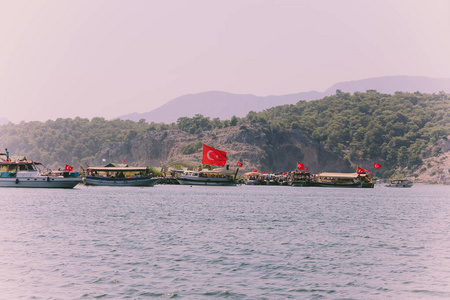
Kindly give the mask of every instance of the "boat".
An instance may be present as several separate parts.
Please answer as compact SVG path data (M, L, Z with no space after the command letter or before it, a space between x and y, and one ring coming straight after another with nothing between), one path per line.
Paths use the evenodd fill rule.
M178 178L177 176L177 181L182 185L192 185L227 186L235 186L237 182L236 183L236 178L238 170L239 169L233 170L228 167L216 168L212 170L187 170L182 173Z
M367 174L363 173L332 173L326 172L324 173L320 173L313 176L313 180L311 182L312 186L323 187L334 187L357 188L373 188L374 184L371 179Z
M290 172L288 176L288 182L290 186L299 187L307 186L311 186L312 185L311 180L311 174L308 172L301 171L297 170Z
M10 157L8 151L5 153L0 153L0 187L25 188L56 188L71 189L81 182L82 180L78 172L65 171L59 172L44 171L41 163L29 160L23 156L18 156Z
M263 176L261 173L257 172L248 172L243 175L245 185L260 185L264 184Z
M233 169L228 165L226 164L227 160L226 152L221 150L216 149L210 146L203 144L203 152L202 165L212 165L220 167L210 170L204 169L201 167L196 170L187 170L175 179L182 185L190 185L213 186L236 186L238 180L236 180L239 168Z
M121 166L117 167L113 166L107 166L103 167L88 167L83 181L85 185L100 186L119 186L142 187L153 187L161 178L155 178L149 173L149 169L145 167L139 167Z
M384 186L389 187L395 187L408 188L412 187L413 184L414 183L406 179L397 179L395 180L391 180Z

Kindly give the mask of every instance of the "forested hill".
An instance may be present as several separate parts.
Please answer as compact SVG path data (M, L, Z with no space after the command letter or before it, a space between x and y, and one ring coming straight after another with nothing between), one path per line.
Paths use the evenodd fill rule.
M12 155L25 155L30 159L39 160L49 167L59 167L69 164L76 167L102 164L102 158L115 163L124 160L130 164L146 164L152 166L174 163L196 164L199 160L202 141L229 152L234 160L245 159L245 166L249 168L255 167L269 171L286 171L294 168L297 161L313 167L312 171L351 171L358 165L368 169L376 162L382 164L382 169L376 174L386 178L399 171L418 176L433 164L423 164L427 157L441 157L446 150L441 147L428 148L446 140L450 132L450 94L395 93L391 95L374 92L348 94L337 91L336 95L313 101L275 107L259 113L251 112L244 118L233 117L229 120L212 119L198 115L191 118L179 118L175 124L160 124L117 120L109 121L102 118L84 119L80 118L41 122L30 122L0 126L0 147L7 148ZM449 177L448 168L441 170Z

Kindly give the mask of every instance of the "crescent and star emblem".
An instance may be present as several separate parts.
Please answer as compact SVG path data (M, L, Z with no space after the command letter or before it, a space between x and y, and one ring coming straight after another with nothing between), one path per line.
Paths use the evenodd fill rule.
M210 150L207 152L207 158L210 160L215 160L215 159L210 157L210 153L214 153L214 151ZM220 158L219 157L216 153L216 158Z

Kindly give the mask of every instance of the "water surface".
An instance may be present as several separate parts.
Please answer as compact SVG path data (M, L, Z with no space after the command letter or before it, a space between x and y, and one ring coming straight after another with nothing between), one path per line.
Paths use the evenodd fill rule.
M450 186L414 186L408 190L378 186L373 189L354 189L266 186L206 187L163 185L150 188L85 187L81 185L72 190L18 189L0 189L0 299L151 299L158 298L205 299L450 299Z

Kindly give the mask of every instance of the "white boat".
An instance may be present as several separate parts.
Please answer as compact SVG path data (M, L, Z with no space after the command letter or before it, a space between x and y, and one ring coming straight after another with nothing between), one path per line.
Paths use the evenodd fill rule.
M147 167L111 167L107 166L105 167L90 167L86 169L86 175L83 180L84 184L88 185L97 186L124 186L147 187L152 187L161 179L152 177Z
M384 186L389 187L395 187L408 188L412 187L413 183L410 181L406 179L401 179L397 180L391 180Z
M25 188L64 188L69 189L73 188L83 180L79 177L77 172L70 172L68 171L55 173L49 172L42 172L39 168L42 164L38 162L29 161L24 157L9 157L8 151L6 154L0 153L0 187Z
M176 179L182 185L192 185L227 186L236 186L236 177L239 169L232 170L227 167L224 168L217 168L212 170L208 170L192 171L191 170L185 171Z

